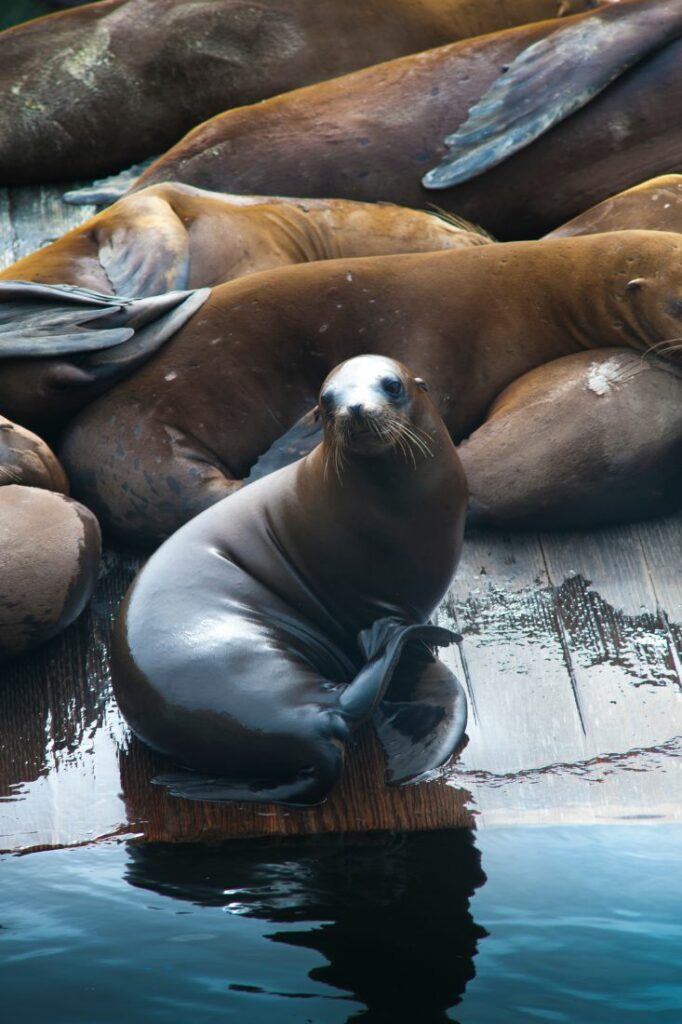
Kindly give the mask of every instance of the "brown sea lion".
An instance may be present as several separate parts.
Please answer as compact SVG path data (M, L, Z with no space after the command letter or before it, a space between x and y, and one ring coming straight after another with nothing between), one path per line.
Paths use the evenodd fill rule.
M88 509L64 495L37 488L11 484L0 488L0 636L0 661L19 654L55 636L78 617L89 599L95 584L101 549L99 526L94 516Z
M0 182L11 183L76 179L110 171L164 150L198 122L232 106L254 102L286 90L404 54L495 29L555 15L561 9L585 9L590 0L464 0L322 0L262 0L256 5L234 0L103 0L80 8L50 15L9 29L0 35L0 105L4 114L0 152Z
M416 208L433 200L504 239L540 236L614 192L682 164L682 123L675 104L662 99L682 93L682 8L677 0L624 0L595 12L559 22L544 22L458 43L400 59L219 115L194 130L137 179L137 188L172 179L215 190L317 196L332 195L358 200L382 199ZM523 79L524 62L513 83L524 91L513 107L521 113L549 101L554 72L571 84L586 106L483 176L435 193L425 190L421 179L441 163L453 164L449 140L504 70L546 38L531 82ZM640 57L644 58L593 99L605 77L622 71ZM580 64L585 53L594 53L588 41L592 32L599 41L599 58ZM559 115L573 109L573 94L562 97ZM568 41L554 54L558 32ZM581 34L564 36L570 28Z
M544 237L550 238L567 237L608 231L641 229L682 232L682 174L668 174L646 181L607 199L552 231Z
M677 366L624 349L611 348L568 355L524 375L507 388L492 405L485 422L458 449L471 490L470 523L477 525L528 529L571 528L632 521L672 512L682 507L682 370Z
M250 273L283 265L340 257L427 251L486 244L491 238L473 228L441 217L385 204L363 204L340 200L291 200L272 197L233 197L171 183L148 188L125 198L51 244L27 256L0 272L0 280L31 281L53 284L74 284L100 293L132 297L145 296L173 290L216 285Z
M477 429L499 392L525 373L565 354L613 345L645 352L682 333L682 238L676 234L644 231L485 246L466 251L332 261L262 273L216 288L200 311L149 364L83 412L67 430L61 454L74 489L110 528L129 540L154 542L209 505L237 488L260 454L313 406L320 381L338 361L371 350L412 364L416 372L432 381L434 400L456 443Z
M341 773L345 745L353 729L373 717L388 756L390 781L402 784L444 763L460 743L466 722L466 701L461 686L424 644L451 644L455 635L427 623L446 590L459 560L467 501L466 484L452 441L421 381L399 362L367 354L340 364L323 382L319 399L325 439L311 454L209 509L171 537L143 568L124 603L114 639L112 666L115 695L126 718L139 738L184 766L211 775L164 777L174 793L196 798L312 803L323 800Z
M0 415L0 485L15 484L36 488L41 488L67 494L69 489L67 478L58 460L47 444L35 434Z
M208 288L185 292L171 292L139 299L107 296L73 286L54 286L31 282L0 281L0 358L3 362L0 377L0 409L22 423L51 428L62 418L70 415L146 361L201 305L209 293Z

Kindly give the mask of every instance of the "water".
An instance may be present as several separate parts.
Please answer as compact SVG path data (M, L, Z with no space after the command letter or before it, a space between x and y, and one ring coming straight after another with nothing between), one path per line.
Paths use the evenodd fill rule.
M344 1021L483 1024L534 1022L582 1024L682 1022L682 826L493 829L473 835L465 830L374 839L221 844L110 844L1 858L0 983L4 1019L30 1024L112 1024L128 1017L137 1024L199 1024L216 1021L334 1024Z

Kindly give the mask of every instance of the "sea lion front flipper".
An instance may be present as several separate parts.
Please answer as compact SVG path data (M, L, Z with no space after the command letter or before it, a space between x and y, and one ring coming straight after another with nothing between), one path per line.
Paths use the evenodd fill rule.
M3 281L0 285L0 359L21 358L47 358L68 355L78 356L78 370L92 378L121 377L147 359L192 316L209 295L209 289L171 293L133 300L103 295L78 287L21 282Z
M445 646L457 641L459 637L449 630L429 624L408 624L393 617L387 617L374 622L372 626L359 634L358 643L368 662L339 697L339 709L345 717L359 723L370 716L383 698L390 684L406 644L411 641L422 641L427 644Z
M141 174L159 158L155 157L141 162L111 176L93 181L90 185L84 185L68 191L62 195L63 201L70 205L91 205L106 206L120 199L130 188Z
M445 140L451 152L422 178L422 185L431 189L448 188L480 175L521 149L587 103L629 68L679 35L682 30L682 8L663 4L652 4L647 1L633 4L611 4L562 27L522 51L470 111L465 122Z
M410 645L404 654L391 682L387 695L375 712L373 719L375 730L386 754L388 783L394 785L416 781L422 776L446 763L462 744L467 721L467 701L463 687L455 675L422 645L418 648Z
M245 478L244 483L250 483L298 460L308 454L321 442L323 433L321 424L317 418L315 409L311 409L284 434L275 441L256 461Z

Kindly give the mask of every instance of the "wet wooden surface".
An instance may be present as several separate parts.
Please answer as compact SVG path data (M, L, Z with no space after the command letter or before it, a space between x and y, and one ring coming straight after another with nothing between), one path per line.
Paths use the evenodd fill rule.
M143 840L438 828L443 826L682 819L682 514L668 519L600 531L537 535L474 534L468 538L461 568L439 612L439 621L457 628L464 638L461 647L442 651L467 687L470 706L469 743L457 763L426 784L398 789L384 787L381 754L369 730L358 738L343 782L323 807L299 811L249 805L212 805L173 798L150 780L167 766L128 735L111 694L108 661L109 637L115 610L140 561L107 552L94 601L76 624L44 648L0 671L0 850L21 850L86 843L107 836L136 836ZM58 188L0 190L0 266L5 266L81 222L92 210L63 206Z

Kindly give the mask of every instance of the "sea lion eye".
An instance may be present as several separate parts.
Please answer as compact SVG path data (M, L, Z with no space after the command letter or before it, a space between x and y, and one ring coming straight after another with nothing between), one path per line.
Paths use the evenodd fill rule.
M385 392L391 396L396 397L402 394L403 390L403 385L400 379L396 377L387 377L382 379L381 384Z

